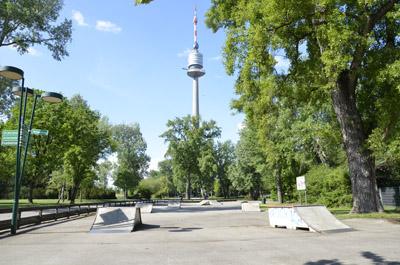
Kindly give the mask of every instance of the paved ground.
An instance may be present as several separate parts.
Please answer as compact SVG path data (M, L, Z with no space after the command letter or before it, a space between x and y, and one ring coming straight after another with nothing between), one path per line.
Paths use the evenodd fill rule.
M155 207L155 213L142 215L143 221L146 225L139 231L125 234L92 234L88 233L94 219L94 215L73 220L44 224L39 227L32 227L25 233L12 237L0 236L0 264L68 265L135 264L182 264L186 265L207 264L245 265L250 264L293 264L324 265L361 264L400 265L400 226L381 220L365 220L355 219L344 222L357 230L352 232L329 234L322 234L273 228L269 227L266 213L242 212L238 209L238 205L225 203L224 207L216 208L185 207L177 212L166 208Z

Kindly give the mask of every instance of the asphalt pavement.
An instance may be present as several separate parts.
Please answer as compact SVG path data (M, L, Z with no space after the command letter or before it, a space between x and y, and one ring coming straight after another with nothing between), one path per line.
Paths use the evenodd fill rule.
M0 264L23 265L56 265L69 264L74 265L147 264L202 265L217 264L225 265L246 264L291 264L324 265L363 264L400 265L400 225L377 219L350 219L343 222L355 230L348 232L323 234L304 231L273 228L269 226L267 212L241 212L239 203L225 203L221 206L206 206L202 207L185 205L180 209L170 209L158 206L153 208L154 213L142 215L143 225L137 232L123 233L91 234L89 230L94 220L94 215L47 223L27 228L16 236L0 235Z

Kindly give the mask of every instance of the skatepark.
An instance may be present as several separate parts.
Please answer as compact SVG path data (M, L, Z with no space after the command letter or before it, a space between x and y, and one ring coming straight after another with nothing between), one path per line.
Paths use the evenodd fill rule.
M100 213L59 220L21 229L17 236L9 236L7 233L0 235L1 264L152 264L329 264L400 264L400 255L398 249L400 242L400 232L399 225L378 219L355 219L341 220L343 224L352 230L326 233L312 232L306 230L277 228L270 225L267 212L251 211L243 211L240 202L225 202L220 205L181 204L180 207L153 206L151 213L141 213L142 225L137 226L134 232L108 231L104 233L94 233L90 231ZM118 220L122 223L136 217L126 213L127 220L120 217L124 215L116 207L111 214L103 215L106 219L98 221L97 225Z

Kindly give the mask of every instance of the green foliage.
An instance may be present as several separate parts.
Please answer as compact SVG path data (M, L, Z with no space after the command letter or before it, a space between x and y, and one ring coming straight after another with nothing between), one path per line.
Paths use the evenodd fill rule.
M59 24L56 24L59 19L59 15L63 5L63 0L16 0L12 1L8 0L1 0L0 5L0 47L5 46L14 46L22 54L27 53L30 47L37 45L44 45L51 51L54 59L59 60L68 55L66 48L67 43L71 41L72 29L72 21L66 19Z
M262 172L259 165L262 165L265 160L264 155L258 144L255 131L245 126L240 133L240 139L236 147L236 155L237 159L235 164L230 167L229 177L234 188L244 194L248 195L253 199L257 199L263 191L262 188Z
M130 125L117 125L113 127L113 138L117 145L116 148L118 159L118 165L114 177L114 185L124 190L125 197L127 196L128 190L133 190L144 176L148 167L148 163L150 159L146 154L147 145L140 131L140 128L138 124L134 124Z
M174 177L174 181L179 192L186 191L186 197L190 198L192 191L192 183L194 187L201 190L203 194L207 191L212 191L212 175L216 170L214 157L212 149L214 144L214 139L220 136L220 130L213 121L208 122L204 121L200 123L198 119L188 116L167 121L168 130L161 135L168 144L167 156L171 158Z
M71 177L73 185L70 198L72 203L75 198L81 182L88 174L94 175L93 171L98 160L110 152L111 140L111 131L108 129L100 125L100 114L91 110L86 102L79 96L74 96L69 102L70 109L67 115L68 118L61 128L69 132L66 141L69 141L70 145L64 155L64 167L65 173Z
M235 156L235 148L234 144L230 141L226 141L222 143L218 142L214 148L215 150L215 157L217 169L216 174L216 179L214 182L214 194L219 194L215 196L222 196L226 198L230 197L232 184L229 178L229 169L235 162L236 157ZM216 188L216 183L218 184Z
M0 78L0 118L4 118L9 116L10 109L11 109L14 98L13 94L11 93L12 87L16 83L11 80L1 77Z
M340 144L340 131L348 155L362 156L359 160L349 159L352 179L357 188L354 195L358 196L356 210L361 208L373 210L379 208L375 194L367 201L362 193L374 190L375 180L370 152L364 150L367 146L366 136L370 136L369 145L376 154L378 165L395 173L395 169L392 165L399 152L398 137L399 125L398 104L400 97L398 86L399 75L400 43L397 37L400 32L399 19L399 5L394 1L302 1L301 5L294 1L266 0L243 0L235 1L213 0L211 9L207 12L207 25L215 31L223 28L227 35L224 51L224 62L228 74L237 76L235 88L239 98L233 102L233 107L245 113L249 123L256 128L260 143L266 155L268 171L275 171L275 182L289 183L294 176L304 174L314 164L340 165L344 159L343 152L337 151ZM288 69L275 69L279 58L287 59ZM340 91L344 100L332 100ZM334 119L332 104L339 122L340 128ZM360 161L368 161L363 165Z
M350 206L352 202L351 189L351 185L348 173L348 169L343 166L332 168L326 165L319 165L311 168L309 172L306 175L307 197L309 203L317 203L325 205L328 207Z
M163 187L163 182L162 178L156 178L152 177L154 178L149 178L141 180L136 190L136 193L139 198L146 199L151 199L152 197L157 198L159 198L166 194L162 191Z

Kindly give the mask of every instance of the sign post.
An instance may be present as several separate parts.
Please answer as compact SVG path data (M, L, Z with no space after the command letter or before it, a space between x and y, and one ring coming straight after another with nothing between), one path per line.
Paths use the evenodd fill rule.
M299 191L300 203L301 205L301 193L300 191L304 190L305 194L305 204L307 204L306 186L305 177L305 176L300 176L296 178L296 182L297 190Z

